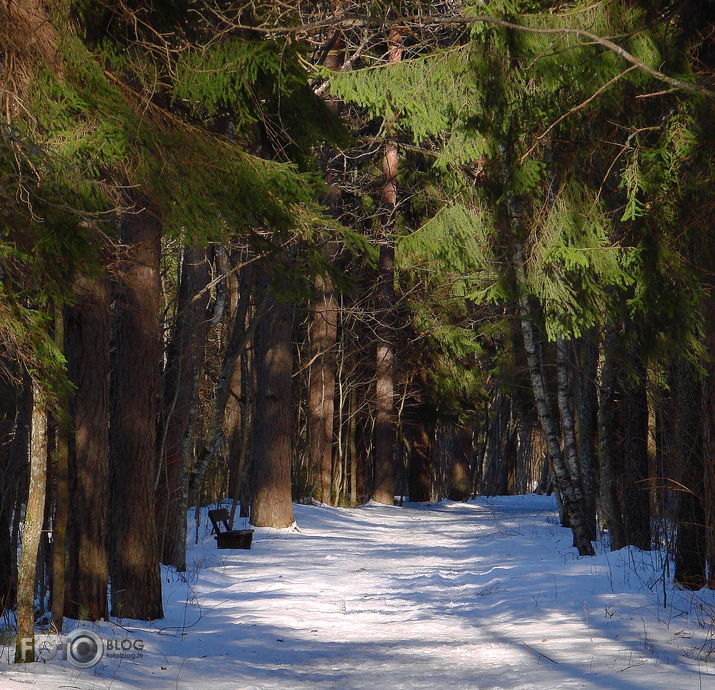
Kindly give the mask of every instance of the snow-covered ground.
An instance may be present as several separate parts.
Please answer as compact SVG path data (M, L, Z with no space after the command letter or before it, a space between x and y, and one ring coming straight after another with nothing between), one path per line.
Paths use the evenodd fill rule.
M663 583L662 556L628 549L613 553L600 548L595 558L578 558L568 531L559 528L552 499L538 496L481 499L469 504L450 503L402 508L369 505L354 510L295 505L300 531L257 531L252 551L218 551L208 534L188 554L189 572L182 577L164 569L166 619L151 624L121 620L89 626L104 637L143 639L143 657L131 660L103 659L96 667L80 672L65 661L15 666L8 664L8 647L0 664L0 688L137 688L516 688L715 689L715 657L708 663L715 603L714 592L682 593Z

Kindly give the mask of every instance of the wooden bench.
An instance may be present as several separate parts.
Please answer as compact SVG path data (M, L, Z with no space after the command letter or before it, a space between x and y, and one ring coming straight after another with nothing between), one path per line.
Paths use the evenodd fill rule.
M217 541L217 549L251 549L253 530L249 529L245 530L231 530L229 527L229 515L227 509L223 508L208 511L208 515L213 527L212 533ZM223 532L221 527L223 524Z

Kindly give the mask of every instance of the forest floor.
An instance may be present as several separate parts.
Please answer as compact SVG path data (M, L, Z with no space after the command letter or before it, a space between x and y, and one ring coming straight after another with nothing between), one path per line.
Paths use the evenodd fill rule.
M550 689L558 688L657 689L715 688L714 592L685 593L663 584L663 555L630 549L612 552L599 547L596 558L577 558L569 532L559 526L551 497L521 496L392 508L373 504L356 509L295 505L299 531L258 530L251 551L218 551L202 523L200 543L188 551L189 572L180 577L168 569L163 571L166 619L151 624L119 620L90 626L104 638L144 640L141 659L104 659L92 669L79 671L62 660L16 667L7 663L7 650L0 664L0 688L134 688L497 688Z

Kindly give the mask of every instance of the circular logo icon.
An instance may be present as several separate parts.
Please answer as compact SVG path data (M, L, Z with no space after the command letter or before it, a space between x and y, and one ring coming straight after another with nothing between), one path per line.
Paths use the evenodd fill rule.
M66 643L66 650L67 658L76 668L89 668L97 664L101 659L104 653L104 647L102 641L98 635L91 630L81 629L77 629L68 635Z

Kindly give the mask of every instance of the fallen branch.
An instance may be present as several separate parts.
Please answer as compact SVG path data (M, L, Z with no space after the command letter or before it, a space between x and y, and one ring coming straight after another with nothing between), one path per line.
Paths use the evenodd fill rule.
M544 654L538 650L534 648L525 642L522 642L526 647L540 656L550 661L555 664L561 663L548 656Z

